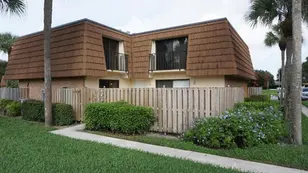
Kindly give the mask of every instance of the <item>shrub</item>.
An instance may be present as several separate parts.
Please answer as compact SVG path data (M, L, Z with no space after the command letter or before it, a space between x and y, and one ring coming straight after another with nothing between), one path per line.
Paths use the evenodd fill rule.
M73 112L73 107L71 105L60 103L55 103L57 104L53 104L52 112L54 124L57 125L70 125L74 121Z
M17 117L15 116L20 116L21 114L21 103L17 101L13 101L8 104L7 105L5 109L6 115L8 116Z
M92 130L106 131L118 132L128 134L140 134L150 130L150 128L153 124L155 119L153 115L153 112L151 108L144 107L131 105L124 102L115 102L113 103L91 103L86 106L85 113L85 118L86 128Z
M271 101L269 100L271 99L269 95L253 95L248 98L245 98L245 102L251 102L258 101L256 102L262 101L260 102L264 101L263 102L267 101Z
M9 103L13 102L13 100L5 99L0 99L0 108L1 114L5 115L6 113L6 108Z
M43 122L44 120L44 103L42 101L32 100L27 100L23 102L21 106L22 114L23 119L31 121L38 121Z
M44 104L42 101L34 100L26 100L28 101L24 101L21 105L22 115L23 119L31 121L35 121L44 122L45 118L44 111ZM57 125L68 125L72 123L73 121L73 109L71 105L59 103L54 103L52 106L52 111L54 124Z
M283 118L283 116L278 106L273 106L267 103L251 102L253 103L247 103L239 104L233 109L224 113L219 117L214 117L201 119L195 122L194 127L183 134L183 139L187 141L191 141L198 145L214 148L230 148L237 147L242 148L254 146L264 143L264 144L277 143L282 136L284 135L285 129Z

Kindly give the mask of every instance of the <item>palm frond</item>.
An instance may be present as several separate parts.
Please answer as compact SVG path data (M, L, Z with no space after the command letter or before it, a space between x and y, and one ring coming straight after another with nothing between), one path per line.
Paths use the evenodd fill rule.
M276 35L272 32L267 32L266 35L264 42L266 46L271 47L274 45L278 44L280 39L279 36Z
M1 33L0 36L0 52L9 53L14 42L17 38L17 36L13 35L10 33Z
M0 10L1 12L15 14L20 15L24 13L25 11L26 6L24 2L24 0L0 0Z

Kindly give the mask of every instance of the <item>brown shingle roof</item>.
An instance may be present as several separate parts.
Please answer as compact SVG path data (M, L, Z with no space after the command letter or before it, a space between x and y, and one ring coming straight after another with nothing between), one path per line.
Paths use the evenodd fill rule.
M129 55L129 76L135 78L148 78L149 58L152 40L184 36L188 36L187 75L191 76L222 75L235 75L253 79L254 75L252 64L248 47L231 25L226 18L213 20L150 31L140 33L130 34L124 32L93 21L88 19L84 19L55 27L52 30L51 44L52 72L53 77L99 76L105 76L106 69L104 53L102 42L102 35L124 41L125 53ZM20 79L43 78L43 32L37 32L19 38L14 45L10 56L5 75L5 79Z

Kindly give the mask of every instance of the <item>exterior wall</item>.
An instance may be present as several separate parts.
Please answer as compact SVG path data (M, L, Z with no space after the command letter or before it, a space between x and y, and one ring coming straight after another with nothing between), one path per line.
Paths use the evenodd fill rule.
M127 79L126 77L126 79L120 78L116 76L109 76L107 77L86 77L85 80L85 87L95 89L99 89L99 79L112 80L119 80L119 88L131 88L133 87L133 83L131 79Z
M52 29L51 36L51 65L52 77L69 77L84 76L83 66L84 68L83 62L84 58L83 54L84 36L84 23L76 22L66 26L62 26ZM43 78L44 70L44 55L43 32L33 34L18 38L14 44L12 48L5 74L5 79L36 79Z
M137 86L144 87L155 88L156 86L156 80L174 80L189 79L190 81L190 87L224 87L225 85L225 81L224 76L211 76L195 77L191 77L187 76L185 72L176 72L172 73L157 73L152 75L152 78L148 79L136 79L134 82L134 86L132 87L139 87Z
M225 86L228 87L242 87L244 89L245 97L248 95L248 89L247 82L248 84L247 80L245 80L239 77L226 76L225 79Z
M132 71L134 70L130 67L132 67L131 52L131 36L125 33L120 32L110 28L106 26L100 25L99 24L87 21L85 24L85 34L84 41L85 39L84 52L86 58L85 61L85 66L86 76L104 77L108 76L105 62L106 62L103 45L103 36L106 37L112 38L112 39L120 41L120 47L123 42L123 50L122 48L118 51L125 51L125 54L129 55L128 56L128 66L129 76Z
M41 92L44 87L44 83L43 79L32 79L28 80L19 80L19 87L21 88L25 88L29 87L30 88L29 93L29 98L41 100ZM80 88L84 87L84 78L54 78L56 79L52 79L52 88L61 88L65 87L70 88Z
M152 41L156 40L188 36L187 62L186 73L189 76L207 76L230 75L236 75L237 73L230 27L226 19L218 19L220 20L211 21L194 25L190 25L186 26L143 33L133 35L132 40L133 73L133 77L137 79L144 79L148 78L149 70L149 54L154 51L152 49L153 45Z
M149 79L149 54L155 52L155 41L157 40L174 38L179 37L188 37L188 42L186 72L186 76L194 77L213 76L221 76L230 75L253 79L254 75L248 47L231 25L226 18L180 26L141 33L129 34L109 27L87 19L82 20L59 26L52 29L51 48L51 63L52 77L99 77L110 78L109 73L106 68L103 44L103 36L120 41L120 51L128 55L128 72L127 77L133 79ZM13 79L23 80L28 79L38 79L43 78L44 67L43 62L43 32L39 32L27 36L19 37L13 47L8 63L4 80ZM131 82L126 84L130 85Z

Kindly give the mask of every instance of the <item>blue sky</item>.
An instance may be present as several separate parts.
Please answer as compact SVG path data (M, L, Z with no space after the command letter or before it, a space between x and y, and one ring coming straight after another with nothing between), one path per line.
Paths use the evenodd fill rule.
M251 28L249 24L244 20L244 16L248 9L249 5L249 0L238 0L234 1L228 0L161 0L98 0L54 0L53 8L53 26L64 24L78 19L87 18L112 27L133 33L173 26L208 20L225 17L229 18L228 19L249 47L254 68L257 69L269 70L275 77L280 66L280 52L277 46L271 48L265 47L263 42L266 32L270 29L260 26L256 28ZM43 28L43 0L25 0L27 7L27 11L25 15L21 17L0 14L0 32L10 32L19 36L42 30ZM308 55L307 44L303 43L303 61ZM307 26L303 26L303 35L305 40L308 40L308 31ZM0 53L0 58L7 60L7 55Z

